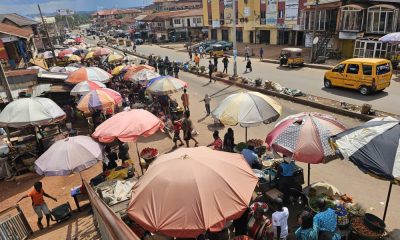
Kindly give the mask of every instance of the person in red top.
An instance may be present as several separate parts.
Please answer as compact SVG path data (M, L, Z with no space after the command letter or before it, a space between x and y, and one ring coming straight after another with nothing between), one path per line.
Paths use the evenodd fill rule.
M175 145L174 148L176 148L178 147L177 144L178 139L181 143L180 146L183 146L184 144L180 136L180 132L182 129L182 123L178 120L174 120L173 122L173 126L174 132L173 141Z
M208 145L208 147L211 147L212 146L214 150L218 150L221 151L222 149L223 142L222 141L220 137L219 138L219 133L216 129L213 134L214 142Z
M47 223L47 227L49 227L50 223L50 212L44 200L44 196L52 199L57 202L57 199L45 193L42 187L42 183L39 181L34 183L34 186L32 190L26 195L22 197L21 198L17 203L18 203L25 198L26 198L30 197L32 201L32 205L34 210L38 217L38 221L37 224L39 228L39 229L43 229L42 220L43 216L42 212L45 214Z

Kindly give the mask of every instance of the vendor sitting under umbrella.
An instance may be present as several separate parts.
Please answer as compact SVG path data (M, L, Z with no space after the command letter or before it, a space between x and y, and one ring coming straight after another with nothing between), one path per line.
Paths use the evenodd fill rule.
M284 194L284 198L283 199L285 203L288 203L289 199L289 197L290 189L294 187L294 180L293 176L295 169L295 165L294 161L290 158L284 156L283 159L284 161L279 165L277 175L279 178L279 182L278 187L280 191Z
M261 170L262 166L258 158L258 156L254 151L254 146L250 145L247 148L243 149L241 153L252 169L257 169Z

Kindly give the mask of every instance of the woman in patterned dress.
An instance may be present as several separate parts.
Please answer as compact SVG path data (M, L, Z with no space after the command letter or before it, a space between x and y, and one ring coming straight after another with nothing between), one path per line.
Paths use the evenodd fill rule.
M273 232L272 221L265 216L264 215L265 211L262 207L258 207L250 218L247 225L248 229L248 236L255 240L272 240L273 238Z

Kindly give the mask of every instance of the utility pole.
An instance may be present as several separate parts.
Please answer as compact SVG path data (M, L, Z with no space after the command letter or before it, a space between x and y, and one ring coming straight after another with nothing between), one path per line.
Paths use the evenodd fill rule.
M4 63L0 62L0 73L1 83L4 88L9 102L13 101L13 99L11 91L7 77L4 71L3 64Z
M313 29L312 38L311 55L311 62L314 62L315 58L314 53L314 39L316 34L317 20L317 12L319 4L319 0L315 0L314 18Z
M233 20L232 37L233 46L234 64L233 68L234 74L233 72L233 77L237 77L238 76L237 71L237 46L236 33L237 35L236 26L236 1L238 0L232 0L233 16Z
M65 18L68 30L70 30L70 25L69 24L68 17L69 16L65 15Z
M50 47L52 52L54 64L57 64L57 58L56 58L53 45L48 32L46 21L45 21L39 4L38 3L38 8L42 21L43 26L46 33L47 38L50 45Z

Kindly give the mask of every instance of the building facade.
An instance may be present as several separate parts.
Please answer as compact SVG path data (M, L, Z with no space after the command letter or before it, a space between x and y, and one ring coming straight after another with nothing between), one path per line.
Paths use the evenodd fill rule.
M315 54L319 56L329 57L333 54L338 54L342 57L346 58L355 57L377 57L389 58L391 54L397 50L397 45L392 45L380 42L379 38L389 33L399 31L399 14L400 2L391 0L364 0L366 1L354 0L343 1L337 0L321 0L316 12L315 9L315 0L310 0L306 3L307 8L302 10L300 16L300 27L305 33L305 46L310 47L316 36L318 41ZM315 36L312 35L315 27Z
M203 13L202 9L195 9L193 10L189 10L180 14L178 14L172 17L173 31L174 29L175 35L178 39L200 39L203 37L203 33L207 33L207 31L204 31L203 26Z
M236 13L234 14L232 8L233 0L203 0L203 17L205 25L209 28L209 39L222 40L230 41L232 32L232 20L235 15L237 22L236 28L237 32L236 40L240 42L251 43L280 44L303 45L303 32L300 30L298 18L299 13L304 7L305 0L238 0L234 1L236 5Z

